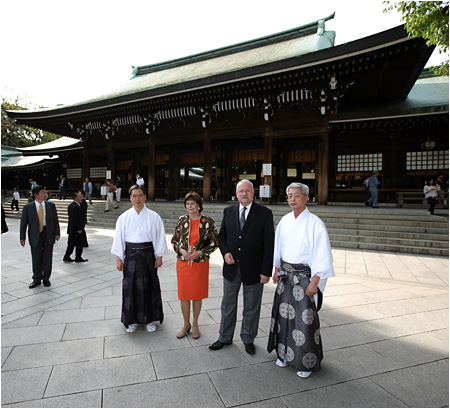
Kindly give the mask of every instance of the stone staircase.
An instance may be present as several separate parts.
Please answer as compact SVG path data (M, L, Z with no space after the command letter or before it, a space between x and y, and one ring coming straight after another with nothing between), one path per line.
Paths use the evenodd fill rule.
M354 203L340 204L335 203L328 206L319 206L313 203L308 206L310 211L318 216L323 220L327 227L332 246L338 248L361 249L367 250L423 254L445 256L449 256L449 233L448 210L443 210L437 215L431 217L425 209L398 209L394 207L384 207L377 209L367 208ZM131 202L123 201L119 204L119 208L104 212L105 201L99 200L94 200L92 205L88 207L88 226L114 229L116 221L119 215L131 207ZM166 233L171 234L180 215L187 213L181 201L168 202L164 201L146 202L149 208L157 212L162 218L165 225ZM214 218L219 231L224 208L232 203L205 203L203 213ZM57 208L60 222L67 223L67 207L72 200L53 200ZM275 225L277 225L282 216L291 211L287 204L269 205L273 212ZM7 217L20 218L20 214L11 212L9 202L5 202L4 207ZM19 205L20 209L26 204L26 200L22 199Z

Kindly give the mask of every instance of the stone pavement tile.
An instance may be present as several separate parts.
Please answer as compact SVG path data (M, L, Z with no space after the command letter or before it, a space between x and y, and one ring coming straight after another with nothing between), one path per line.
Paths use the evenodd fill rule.
M448 360L439 361L402 369L396 371L385 373L370 377L375 383L410 407L448 407L449 401L449 367Z
M291 367L283 368L279 368L274 361L264 363L208 373L210 378L224 403L226 407L241 405L278 397L310 389L315 389L323 386L341 382L348 380L348 374L346 377L330 365L306 379L302 379L296 376L295 368Z
M329 407L334 408L359 408L376 407L380 408L407 407L403 403L370 380L366 379L362 379L329 386L321 388L319 392L316 390L306 391L279 398L287 407L294 408L298 408L301 402L301 407L310 408L325 408Z
M52 365L101 359L103 356L103 338L95 338L97 339L78 340L19 346L15 347L2 367L2 371L13 371L18 369L33 368L43 366Z
M349 347L387 339L391 338L390 334L386 333L381 324L375 325L371 322L363 322L344 325L327 327L321 329L321 335L322 337L324 350L330 350Z
M10 354L13 348L14 347L2 347L1 350L1 365L3 366L4 363Z
M107 296L98 296L94 293L84 297L83 298L80 309L81 308L104 307L104 306L121 305L122 303L122 298L118 296L113 295Z
M1 339L2 346L13 346L35 344L60 341L64 332L65 324L61 324L57 325L36 326L17 328L2 328Z
M2 293L1 297L1 301L2 305L7 303L11 301L17 300L19 298L14 296L13 296L7 293Z
M272 398L274 399L269 399L241 405L235 406L241 408L286 408L286 406L280 398ZM299 405L298 403L297 401L297 405Z
M327 286L324 293L325 297L342 295L369 292L371 292L371 289L367 287L362 283L353 284L339 285L329 285L333 279L330 279L327 284Z
M23 289L24 285L21 282L14 280L15 281L7 284L6 285L3 281L3 276L2 278L2 283L1 288L2 298L3 298L3 294L6 293L16 290L20 290ZM3 275L3 268L2 266L2 277ZM31 278L30 281L31 283ZM3 303L3 299L2 300Z
M172 290L168 291L162 291L162 298L163 300L168 302L171 301L179 301L178 296L178 291L176 290ZM209 295L211 296L211 291Z
M20 311L29 307L38 306L47 301L55 299L60 297L60 295L54 292L50 291L42 291L37 293L26 296L17 295L18 299L10 302L6 304L2 304L2 315L7 315L16 312ZM48 287L44 287L41 284L40 288L41 287L45 289Z
M92 287L97 284L99 284L103 282L102 280L99 280L95 278L88 278L90 279L83 280L62 286L55 289L55 293L56 292L61 295L72 294L87 288Z
M269 362L275 362L277 358L275 350L270 353L267 352L268 339L268 335L259 336L262 334L258 334L258 338L255 338L254 343L256 351L255 355L248 354L245 350L245 346L242 341L236 341L235 344L246 358L251 364Z
M233 344L218 351L213 351L205 346L181 349L174 353L174 351L167 351L152 353L152 358L158 380L183 376L199 374L214 371L248 365L248 361L236 345Z
M391 280L393 279L392 275L388 272L372 270L368 272L368 275L370 278L387 280Z
M433 331L426 333L432 337L444 342L444 343L448 345L449 343L449 330L448 328L440 330L434 331Z
M447 343L427 333L422 333L378 342L370 343L367 346L381 355L393 361L397 362L404 367L416 365L444 359L449 357L449 347Z
M104 357L107 358L155 352L161 351L174 350L190 347L189 341L185 338L181 339L177 339L172 330L163 331L161 330L151 333L144 332L142 326L134 333L126 333L122 335L107 337L105 339L105 348Z
M83 299L82 297L78 297L74 299L66 302L63 302L59 304L49 308L46 308L46 311L70 310L73 309L79 309L82 301Z
M10 403L16 403L24 401L42 398L52 369L50 365L45 367L22 370L16 370L9 372L2 372L1 381L1 401L2 405Z
M105 307L105 320L117 319L119 322L121 318L121 305L116 305L118 306L113 306ZM166 316L167 313L166 308L165 310L163 305L164 312Z
M102 390L94 391L74 394L42 399L23 402L17 404L3 405L6 408L22 408L20 407L41 408L102 408Z
M43 312L42 311L42 307L38 305L22 309L7 315L2 316L2 327L12 322L25 318L29 317L37 313Z
M123 386L115 388L105 389L103 393L103 407L117 407L121 408L128 407L135 408L139 407L146 408L150 407L169 408L198 408L203 407L207 408L220 407L224 407L223 403L213 385L207 374L201 374L179 378L143 383L135 385Z
M123 324L117 319L113 320L106 320L85 322L73 323L67 323L62 340L64 341L68 340L81 339L94 338L115 335L120 335L125 332L125 328Z
M152 381L156 379L152 361L149 354L135 355L132 356L107 359L92 360L88 362L73 363L69 364L55 366L50 377L47 388L45 392L45 397L47 397L82 392L120 386Z
M400 364L378 353L370 348L366 345L360 345L352 347L328 351L324 350L324 358L322 362L322 368L331 368L337 371L344 379L353 380L398 369L402 367Z
M79 322L96 321L104 319L105 313L105 307L96 307L94 308L77 309L69 310L65 310L45 311L38 325L44 325L62 323Z

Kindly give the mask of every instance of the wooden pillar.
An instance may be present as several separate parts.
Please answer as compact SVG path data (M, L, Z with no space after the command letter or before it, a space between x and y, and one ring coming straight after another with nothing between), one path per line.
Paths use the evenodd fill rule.
M234 193L232 177L232 172L233 156L232 158L233 153L231 145L226 145L222 152L222 184L223 190L222 201L229 201Z
M148 173L147 196L147 200L153 201L155 200L156 184L156 152L154 140L154 136L150 136L149 140L148 151L149 160L148 169Z
M206 130L204 136L203 151L204 149L204 163L203 186L203 201L208 203L211 202L211 176L212 178L211 171L211 143L208 130Z
M263 202L268 204L272 203L272 198L275 192L273 190L273 170L274 168L272 163L273 153L273 140L270 127L266 126L263 134L264 142L264 163L268 164L272 164L272 175L268 176L268 175L264 176L264 180L263 181L264 185L268 185L272 187L272 196L268 199L264 199Z
M328 176L329 154L329 132L324 132L319 134L318 141L318 171L317 196L317 201L319 205L328 205Z
M175 200L179 198L179 191L180 169L180 151L178 148L170 147L169 151L168 164L168 171L167 175L168 177L166 181L168 184L168 189L167 200Z
M86 143L85 141L83 148L83 153L82 164L83 162L82 169L82 189L84 189L84 186L85 178L90 178L90 172L89 155L89 151Z
M115 152L110 141L109 141L107 146L108 154L108 169L106 170L111 170L111 180L114 180L115 176Z

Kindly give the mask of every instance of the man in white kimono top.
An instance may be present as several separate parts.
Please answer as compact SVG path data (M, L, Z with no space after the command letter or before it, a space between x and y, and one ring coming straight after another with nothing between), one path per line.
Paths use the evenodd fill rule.
M163 312L160 285L157 270L163 264L162 257L168 252L163 221L159 215L145 206L146 195L143 186L134 185L130 189L130 197L133 207L121 215L116 222L116 230L111 252L117 256L117 271L123 271L123 297L121 322L126 326L128 332L135 332L139 324L144 324L148 332L156 331L156 325L151 321L158 321L163 322Z
M333 265L331 248L327 231L323 222L316 216L310 213L306 205L309 199L309 187L300 183L293 183L286 189L289 206L294 210L282 218L277 227L275 237L274 259L275 273L272 280L277 286L274 300L268 346L268 353L275 349L278 357L276 364L282 367L290 365L296 367L297 375L301 377L309 377L313 371L320 371L320 365L323 355L318 312L322 304L322 298L327 280L335 275Z

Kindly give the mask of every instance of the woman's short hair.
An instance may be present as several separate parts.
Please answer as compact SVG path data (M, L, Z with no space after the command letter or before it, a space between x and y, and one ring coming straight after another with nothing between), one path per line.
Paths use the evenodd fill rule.
M184 199L184 205L186 209L186 204L188 200L192 200L196 202L198 204L200 213L203 209L203 201L200 195L197 193L193 191L187 193Z
M307 185L297 182L292 182L286 189L286 194L288 195L290 189L295 188L299 188L305 196L308 196L309 194L309 188Z

